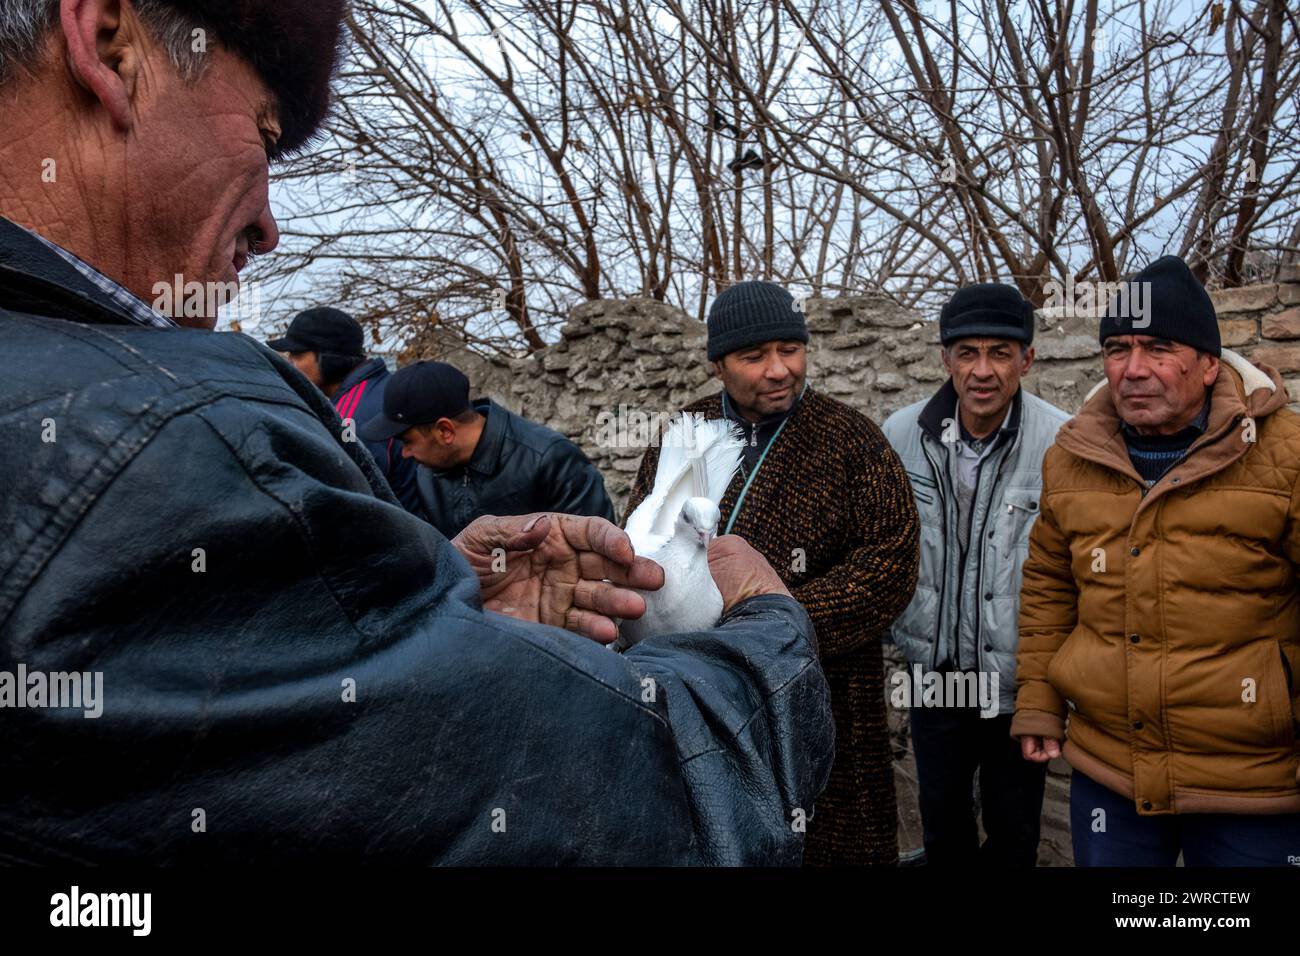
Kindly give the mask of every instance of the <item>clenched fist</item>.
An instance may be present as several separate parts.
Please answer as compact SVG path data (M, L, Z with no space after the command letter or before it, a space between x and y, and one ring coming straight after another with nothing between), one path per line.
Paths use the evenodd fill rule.
M789 591L766 559L739 535L723 535L713 540L708 547L708 559L710 571L722 596L724 614L736 604L750 597L765 594L780 594L791 596Z

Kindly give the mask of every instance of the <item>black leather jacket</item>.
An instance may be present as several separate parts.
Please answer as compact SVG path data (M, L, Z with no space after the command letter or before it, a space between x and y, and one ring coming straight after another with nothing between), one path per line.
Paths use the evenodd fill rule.
M808 618L794 600L772 595L745 600L713 631L654 638L622 656L562 630L483 612L468 566L440 534L396 504L368 452L343 438L329 401L272 351L244 335L130 326L113 302L36 241L0 218L0 332L5 360L0 417L7 435L0 473L0 671L103 673L102 716L51 708L0 709L0 862L396 861L450 864L797 864L803 851L797 811L809 812L827 780L833 752L832 713Z
M415 479L421 502L430 521L450 539L481 515L515 515L546 511L602 517L613 522L615 514L600 473L573 442L557 432L515 414L488 399L474 401L475 409L487 417L473 456L465 466L444 472L420 465Z

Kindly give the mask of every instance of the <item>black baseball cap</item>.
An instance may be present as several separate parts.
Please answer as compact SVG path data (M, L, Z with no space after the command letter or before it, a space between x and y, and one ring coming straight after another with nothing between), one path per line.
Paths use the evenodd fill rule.
M989 337L1011 339L1027 345L1032 343L1034 329L1033 308L1016 287L1000 283L976 283L959 288L943 307L940 316L940 338L943 345L964 337Z
M398 435L415 425L431 423L445 417L454 417L470 408L469 381L461 371L450 364L434 361L421 361L400 369L386 384L383 402L383 414L364 422L358 430L359 437L367 441L385 441Z
M338 309L327 307L319 307L300 312L291 322L285 335L267 342L268 346L278 352L321 352L349 356L365 357L363 328L352 316Z

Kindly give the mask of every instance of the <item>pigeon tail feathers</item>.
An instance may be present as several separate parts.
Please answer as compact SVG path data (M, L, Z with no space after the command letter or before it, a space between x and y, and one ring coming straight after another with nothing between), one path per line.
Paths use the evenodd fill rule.
M653 489L628 519L627 530L637 554L649 555L673 535L675 523L687 501L694 497L704 497L719 505L742 459L744 439L739 428L727 419L707 419L696 413L684 412L673 420L661 437L660 452Z

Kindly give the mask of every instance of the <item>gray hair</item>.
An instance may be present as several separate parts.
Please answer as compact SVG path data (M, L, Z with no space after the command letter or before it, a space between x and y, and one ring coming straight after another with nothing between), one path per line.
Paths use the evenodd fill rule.
M49 34L58 22L59 0L0 0L0 85L9 83L18 72L29 70L41 52ZM163 0L132 0L132 7L167 53L170 60L187 82L200 76L206 62L205 52L194 50L194 30L204 30L210 34L202 22Z

